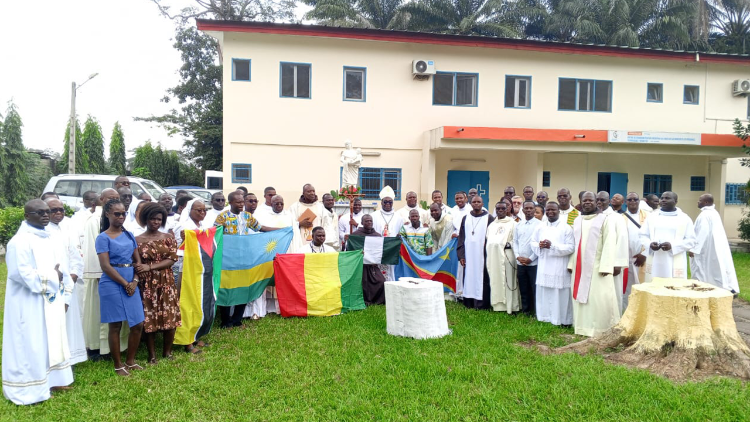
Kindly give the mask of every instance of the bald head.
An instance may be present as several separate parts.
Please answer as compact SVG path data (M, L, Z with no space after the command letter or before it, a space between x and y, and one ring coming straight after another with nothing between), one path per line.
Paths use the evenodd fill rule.
M581 200L581 206L582 214L589 215L595 213L597 209L596 199L597 199L593 192L587 191L583 191L580 196Z
M714 199L712 195L707 193L708 194L704 194L699 197L698 206L700 208L702 208L706 206L710 206L714 204Z

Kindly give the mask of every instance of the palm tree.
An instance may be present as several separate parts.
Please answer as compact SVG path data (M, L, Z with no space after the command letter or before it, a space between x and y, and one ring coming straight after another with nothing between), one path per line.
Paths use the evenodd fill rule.
M408 29L429 32L465 35L480 35L510 37L520 37L524 32L524 24L527 20L529 15L540 12L538 8L531 12L534 8L532 2L500 0L424 0L413 1L404 5L400 11L406 15L404 19L408 22Z
M378 29L403 29L404 23L400 14L399 10L404 0L302 0L307 4L314 7L304 17L317 22L317 23L336 26Z
M712 25L716 32L711 34L711 42L712 46L716 51L730 53L745 54L750 46L746 46L750 33L750 2L747 0L724 0L721 8L717 9L716 18Z

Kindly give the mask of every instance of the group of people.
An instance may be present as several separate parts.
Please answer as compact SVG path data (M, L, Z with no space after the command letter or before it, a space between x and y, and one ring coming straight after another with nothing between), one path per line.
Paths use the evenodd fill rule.
M441 191L433 191L429 211L420 208L416 192L406 193L406 206L394 210L395 191L387 185L380 193L380 209L366 215L360 199L354 199L349 210L339 217L334 209L335 199L328 193L319 199L312 184L304 185L300 197L288 208L272 186L265 189L261 198L241 187L227 195L217 191L208 205L180 190L175 198L165 193L154 201L149 197L133 198L127 177L119 176L111 189L83 193L84 206L70 218L65 217L63 204L52 191L25 205L25 220L7 247L8 278L5 305L2 365L3 395L16 404L30 404L48 399L54 390L67 389L73 381L72 366L86 360L112 359L116 375L127 376L144 368L135 361L136 350L144 338L150 364L157 364L155 334L163 333L162 359L171 359L176 330L181 330L180 297L182 254L179 248L186 230L203 230L213 227L227 235L248 235L292 226L293 238L287 253L324 253L345 250L350 235L400 237L417 253L430 256L457 238L458 269L456 289L445 296L468 307L513 313L523 312L556 325L575 325L575 333L592 336L613 326L625 310L631 285L656 277L687 277L687 253L691 254L692 277L738 292L726 237L709 193L700 197L701 215L695 224L676 207L677 195L666 191L657 203L641 201L634 192L626 196L583 192L574 208L568 188L558 190L556 202L526 186L520 198L510 186L490 213L475 189L455 194L456 207L446 207ZM247 305L219 308L221 328L239 327L243 318L259 319L280 310L273 285ZM395 278L393 265L365 265L362 279L364 300L369 304L384 304L384 282ZM209 344L201 340L182 345L188 353L200 353Z

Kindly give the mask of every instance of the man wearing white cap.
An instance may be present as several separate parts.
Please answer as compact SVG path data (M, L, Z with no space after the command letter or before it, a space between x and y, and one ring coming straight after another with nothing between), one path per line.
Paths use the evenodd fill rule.
M396 237L399 233L399 231L404 224L404 222L400 215L393 210L393 204L395 196L394 190L389 186L385 186L381 191L379 195L381 202L381 209L372 213L373 221L373 229L384 237ZM391 281L395 280L394 273L394 265L383 265L382 268L386 281Z

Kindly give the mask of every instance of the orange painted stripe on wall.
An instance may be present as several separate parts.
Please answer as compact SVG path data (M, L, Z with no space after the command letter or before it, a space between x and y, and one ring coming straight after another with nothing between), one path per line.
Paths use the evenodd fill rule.
M701 134L701 145L704 146L731 147L742 147L743 143L741 139L732 134Z
M508 128L486 127L474 127L444 126L443 139L475 139L498 140L538 141L557 142L589 142L606 143L608 140L608 131L604 130L582 130L548 129ZM583 135L583 138L577 138L576 135ZM464 128L463 132L458 130Z

